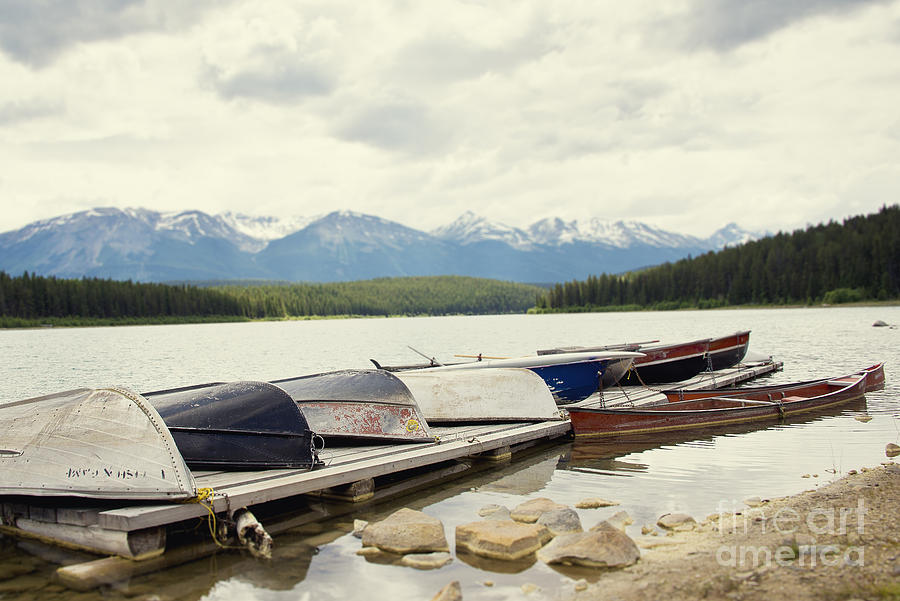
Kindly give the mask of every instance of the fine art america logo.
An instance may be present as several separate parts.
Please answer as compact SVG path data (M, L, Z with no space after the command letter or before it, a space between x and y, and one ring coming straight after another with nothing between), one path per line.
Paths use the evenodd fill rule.
M835 535L858 541L860 535L864 534L866 509L864 499L858 498L857 507L836 507L813 508L804 516L792 507L782 507L773 512L767 512L764 506L736 511L736 503L732 503L732 511L727 513L724 501L719 503L717 531L724 538L750 533L750 527L761 528L761 534L775 534L783 536L781 542L771 545L744 544L735 540L733 544L724 543L716 550L716 560L721 566L749 569L775 564L782 567L795 566L814 568L818 565L833 567L841 566L858 567L864 566L864 547L858 545L818 544L816 536L832 540Z

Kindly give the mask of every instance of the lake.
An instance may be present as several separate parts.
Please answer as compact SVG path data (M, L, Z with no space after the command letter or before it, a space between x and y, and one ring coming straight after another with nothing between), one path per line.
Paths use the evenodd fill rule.
M866 401L786 424L733 429L718 435L663 437L627 444L566 442L515 455L513 463L447 483L392 503L364 508L342 517L316 522L275 537L274 560L262 563L234 552L219 554L100 593L76 594L46 583L58 563L88 558L0 536L0 599L105 599L155 594L165 599L257 600L429 599L449 581L460 580L466 601L524 597L520 587L527 582L541 588L528 599L551 599L579 578L598 579L593 572L563 573L544 565L498 565L457 557L448 566L430 571L373 563L355 555L361 543L346 531L354 518L378 519L405 505L442 519L452 548L454 526L478 519L477 509L493 502L511 507L540 496L571 505L585 497L600 496L620 502L616 507L578 511L585 529L623 509L635 520L627 532L633 536L663 513L680 510L698 517L739 508L744 498L782 496L818 486L854 469L883 462L886 442L900 443L900 329L871 327L876 320L900 325L900 306L782 309L329 320L103 328L0 330L0 403L78 387L121 384L142 392L204 382L244 379L267 380L336 369L371 367L370 358L385 364L415 362L422 358L407 347L448 362L454 353L511 356L533 353L538 348L651 340L680 341L751 329L750 354L784 361L784 370L760 381L770 383L844 374L886 360L887 388L867 395ZM873 417L868 423L853 419L863 413Z

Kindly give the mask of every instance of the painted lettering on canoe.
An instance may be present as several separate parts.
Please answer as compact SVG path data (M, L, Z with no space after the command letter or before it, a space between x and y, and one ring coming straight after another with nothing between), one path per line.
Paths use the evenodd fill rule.
M108 467L69 467L66 472L65 477L69 479L94 479L117 480L125 481L146 478L147 474L146 470Z

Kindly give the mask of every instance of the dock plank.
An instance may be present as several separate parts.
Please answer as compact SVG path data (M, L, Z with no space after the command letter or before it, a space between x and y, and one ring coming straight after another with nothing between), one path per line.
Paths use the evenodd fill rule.
M350 483L367 478L371 478L485 452L497 448L538 439L551 439L566 435L570 429L570 422L561 420L531 424L494 424L454 433L452 439L443 439L436 443L382 447L369 454L358 454L351 460L336 462L329 466L311 471L301 470L281 470L250 476L245 471L228 483L222 472L209 477L208 482L220 481L225 485L218 489L213 504L215 512L227 511ZM107 529L128 531L166 524L203 516L208 512L206 508L194 503L172 505L150 505L129 507L104 511L98 515L98 523ZM208 480L200 478L197 485L203 487Z

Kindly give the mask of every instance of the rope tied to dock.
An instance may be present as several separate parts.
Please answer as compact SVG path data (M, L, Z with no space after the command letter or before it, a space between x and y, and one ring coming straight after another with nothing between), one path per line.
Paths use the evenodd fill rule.
M217 519L213 505L215 494L215 490L211 487L197 488L197 495L194 497L181 502L187 504L194 503L198 504L207 509L208 514L207 521L211 537L216 546L223 549L240 549L243 547L228 545L220 541L216 533L217 525Z

